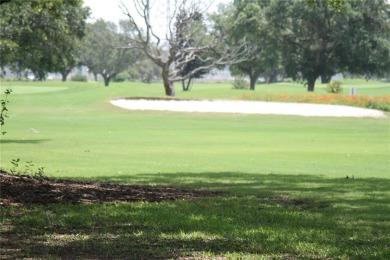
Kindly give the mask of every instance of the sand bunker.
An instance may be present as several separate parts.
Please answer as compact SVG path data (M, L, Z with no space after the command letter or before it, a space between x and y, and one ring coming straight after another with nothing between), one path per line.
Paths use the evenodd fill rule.
M319 117L365 117L382 118L387 116L383 111L346 106L336 105L313 104L295 103L265 102L253 101L207 100L181 100L147 99L117 99L109 101L114 105L125 109L132 110L170 111L177 112L219 113L259 114L280 115L312 116Z

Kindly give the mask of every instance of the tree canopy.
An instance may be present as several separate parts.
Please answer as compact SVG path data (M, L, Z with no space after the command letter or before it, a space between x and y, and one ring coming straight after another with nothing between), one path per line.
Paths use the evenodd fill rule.
M230 17L235 21L235 25L229 32L228 36L234 42L246 35L248 41L252 46L256 46L255 50L252 56L247 60L229 67L234 76L234 74L243 74L248 76L250 81L250 89L254 91L256 82L261 75L265 77L268 83L275 81L278 73L280 73L281 65L281 52L277 45L279 35L277 28L273 27L269 24L269 11L272 7L269 2L263 1L259 1L237 0L239 1L234 1L233 10L230 10Z
M206 60L208 55L212 55L212 53L205 52L199 55L202 57L196 57L187 63L181 68L180 75L183 78L182 83L182 87L183 91L189 91L191 87L194 78L199 78L209 72L209 69L196 70L200 68L208 65ZM194 34L189 37L181 36L182 40L179 44L178 48L185 49L205 41L204 33L207 33L206 25L204 23L204 14L200 13L195 16L192 26L197 28ZM186 19L187 14L183 8L177 17L177 22L181 22L179 20ZM191 74L191 72L197 70L198 71L187 78L186 75Z
M120 24L121 32L119 32L117 25L111 22L107 22L101 19L92 24L87 24L86 36L84 38L82 46L81 59L82 63L86 65L92 73L99 74L103 77L105 86L108 86L110 81L119 73L125 71L128 67L136 62L140 55L133 50L123 48L128 42L127 36L131 33L131 26L125 21L121 21Z
M76 64L75 53L78 47L78 40L83 37L84 33L85 21L89 14L89 8L82 7L82 0L32 0L28 1L20 0L14 0L10 1L4 1L0 6L0 54L1 58L0 65L2 68L6 66L17 72L29 69L34 74L36 79L41 80L45 78L48 72L64 72Z
M324 2L310 8L301 1L294 1L293 5L287 6L286 13L291 19L287 22L286 27L282 32L282 45L285 68L287 73L294 78L300 78L307 81L309 91L313 91L316 78L321 76L329 78L338 72L347 71L353 73L366 75L375 73L379 75L390 68L390 30L388 16L388 11L383 0L374 0L370 1L345 1L345 10L341 12Z
M261 0L256 1L242 0L234 0L235 9L234 18L240 21L237 28L232 33L232 37L240 37L241 31L250 30L251 40L257 47L256 55L250 60L239 64L235 67L255 79L262 69L270 69L278 65L279 58L286 74L294 79L306 81L309 91L313 91L315 82L317 78L329 79L338 72L349 72L362 75L382 75L390 71L390 34L389 7L383 0L361 1L333 0L324 1L310 0L281 1L275 0Z

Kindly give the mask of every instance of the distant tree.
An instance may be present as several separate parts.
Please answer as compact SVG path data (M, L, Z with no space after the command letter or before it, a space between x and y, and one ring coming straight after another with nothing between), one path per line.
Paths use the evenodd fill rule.
M2 1L0 8L0 67L8 66L17 73L27 69L31 70L37 80L43 80L48 72L59 72L64 71L64 67L72 67L76 64L75 55L78 40L83 37L84 33L85 21L89 14L89 9L82 6L83 0L14 0L10 1Z
M250 82L250 90L255 90L255 84L260 76L264 76L267 82L274 82L278 74L282 71L281 66L281 56L280 45L277 43L280 36L278 29L269 25L270 16L279 15L271 11L271 1L235 0L232 9L223 16L229 17L227 22L236 21L234 26L229 32L230 39L239 39L246 35L247 35L247 41L253 46L257 46L253 54L248 60L241 62L230 67L230 69L233 75L248 75Z
M161 70L159 66L158 66L154 63L148 58L144 55L141 55L142 57L128 69L128 72L131 80L137 81L141 81L145 83L151 83L161 78Z
M193 79L200 78L204 75L208 73L211 69L206 69L200 70L191 76L187 78L185 76L193 71L198 68L205 65L199 58L195 58L195 59L189 62L182 70L180 74L183 77L182 82L182 90L185 91L189 91L191 88L193 81Z
M342 46L339 50L338 54L343 60L341 68L353 74L366 75L367 79L373 76L384 76L390 74L390 4L386 4L385 0L373 0L371 1L350 1L346 2L346 7L348 11L348 17L342 17L348 26L345 32L346 37L343 38Z
M6 3L12 1L10 0L0 0L0 4Z
M58 62L57 66L56 71L57 72L61 74L62 80L64 82L66 81L68 76L70 73L75 67L76 66L81 65L80 62L80 52L81 44L78 40L76 44L75 42L75 45L77 49L74 51L72 51L68 57L64 56L59 59Z
M121 47L127 43L128 31L129 28L125 27L124 23L120 23L121 27L121 32L114 23L105 21L99 18L95 23L87 25L86 35L82 43L81 62L86 65L93 74L100 74L103 78L105 86L109 86L110 81L118 74L126 70L130 66L138 60L139 56L137 52Z
M212 53L204 52L201 58L197 57L183 66L180 72L180 76L184 77L182 81L182 91L190 91L194 78L200 78L204 75L208 73L210 69L206 69L200 70L191 76L187 78L185 76L200 67L209 65L204 60L207 55L212 55ZM206 26L204 23L204 15L200 13L195 16L193 25L198 27L195 34L189 37L179 36L184 40L179 44L179 48L188 48L194 45L198 42L201 42L204 37L203 35L206 31ZM187 14L183 8L179 14L178 14L176 19L179 21L186 18Z
M331 7L336 10L340 11L344 11L346 7L346 1L349 1L347 0L310 0L306 0L306 3L311 7L316 5L325 4L329 7Z
M390 69L390 33L389 10L383 0L361 1L343 1L344 10L340 11L327 1L316 1L314 6L307 5L307 1L298 0L290 2L275 1L273 7L285 15L285 19L272 20L273 25L280 29L280 37L283 54L283 63L287 74L293 78L307 81L308 91L314 91L315 81L320 77L328 79L338 71L348 71L355 74L382 74Z
M170 27L166 35L165 40L166 46L162 46L163 42L160 36L156 35L155 31L152 26L151 17L151 5L149 0L133 0L136 8L132 13L125 6L121 6L137 33L127 47L141 49L147 56L151 60L161 68L162 72L162 78L166 96L175 96L173 83L187 79L193 76L200 71L209 69L217 65L233 64L244 60L248 51L243 42L239 43L233 48L225 48L224 41L224 30L210 30L214 27L206 27L207 31L199 32L201 28L197 22L200 14L204 12L198 5L191 1L182 0L177 2L173 15L170 19ZM181 74L188 63L198 58L205 64L192 70L185 75ZM202 35L202 40L189 41L196 35ZM137 14L141 16L145 29L136 19ZM189 43L189 45L183 45L183 41ZM179 16L177 14L186 14Z

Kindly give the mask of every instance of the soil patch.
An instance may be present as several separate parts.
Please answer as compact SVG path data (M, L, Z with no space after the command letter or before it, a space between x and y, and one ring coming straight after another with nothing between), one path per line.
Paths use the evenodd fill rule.
M222 194L222 192L217 192L202 190L188 190L171 187L162 187L142 185L132 185L108 183L90 182L83 182L68 180L39 177L35 177L20 175L12 175L0 170L0 206L15 205L21 206L35 204L64 203L78 203L87 204L119 201L128 202L142 201L157 202L167 200L174 200L181 199L190 200L202 197L214 197Z

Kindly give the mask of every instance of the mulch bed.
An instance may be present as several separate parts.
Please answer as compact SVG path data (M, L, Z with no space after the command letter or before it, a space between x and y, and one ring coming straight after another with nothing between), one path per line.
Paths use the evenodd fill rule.
M133 185L95 182L82 182L70 180L57 179L41 177L35 177L23 175L13 175L0 170L0 206L14 205L19 206L38 204L60 203L85 204L99 203L119 201L124 202L146 201L151 202L158 202L166 200L174 200L181 199L190 200L202 197L212 197L221 195L221 192L217 192L202 190L187 190L170 187L163 187L140 185Z

